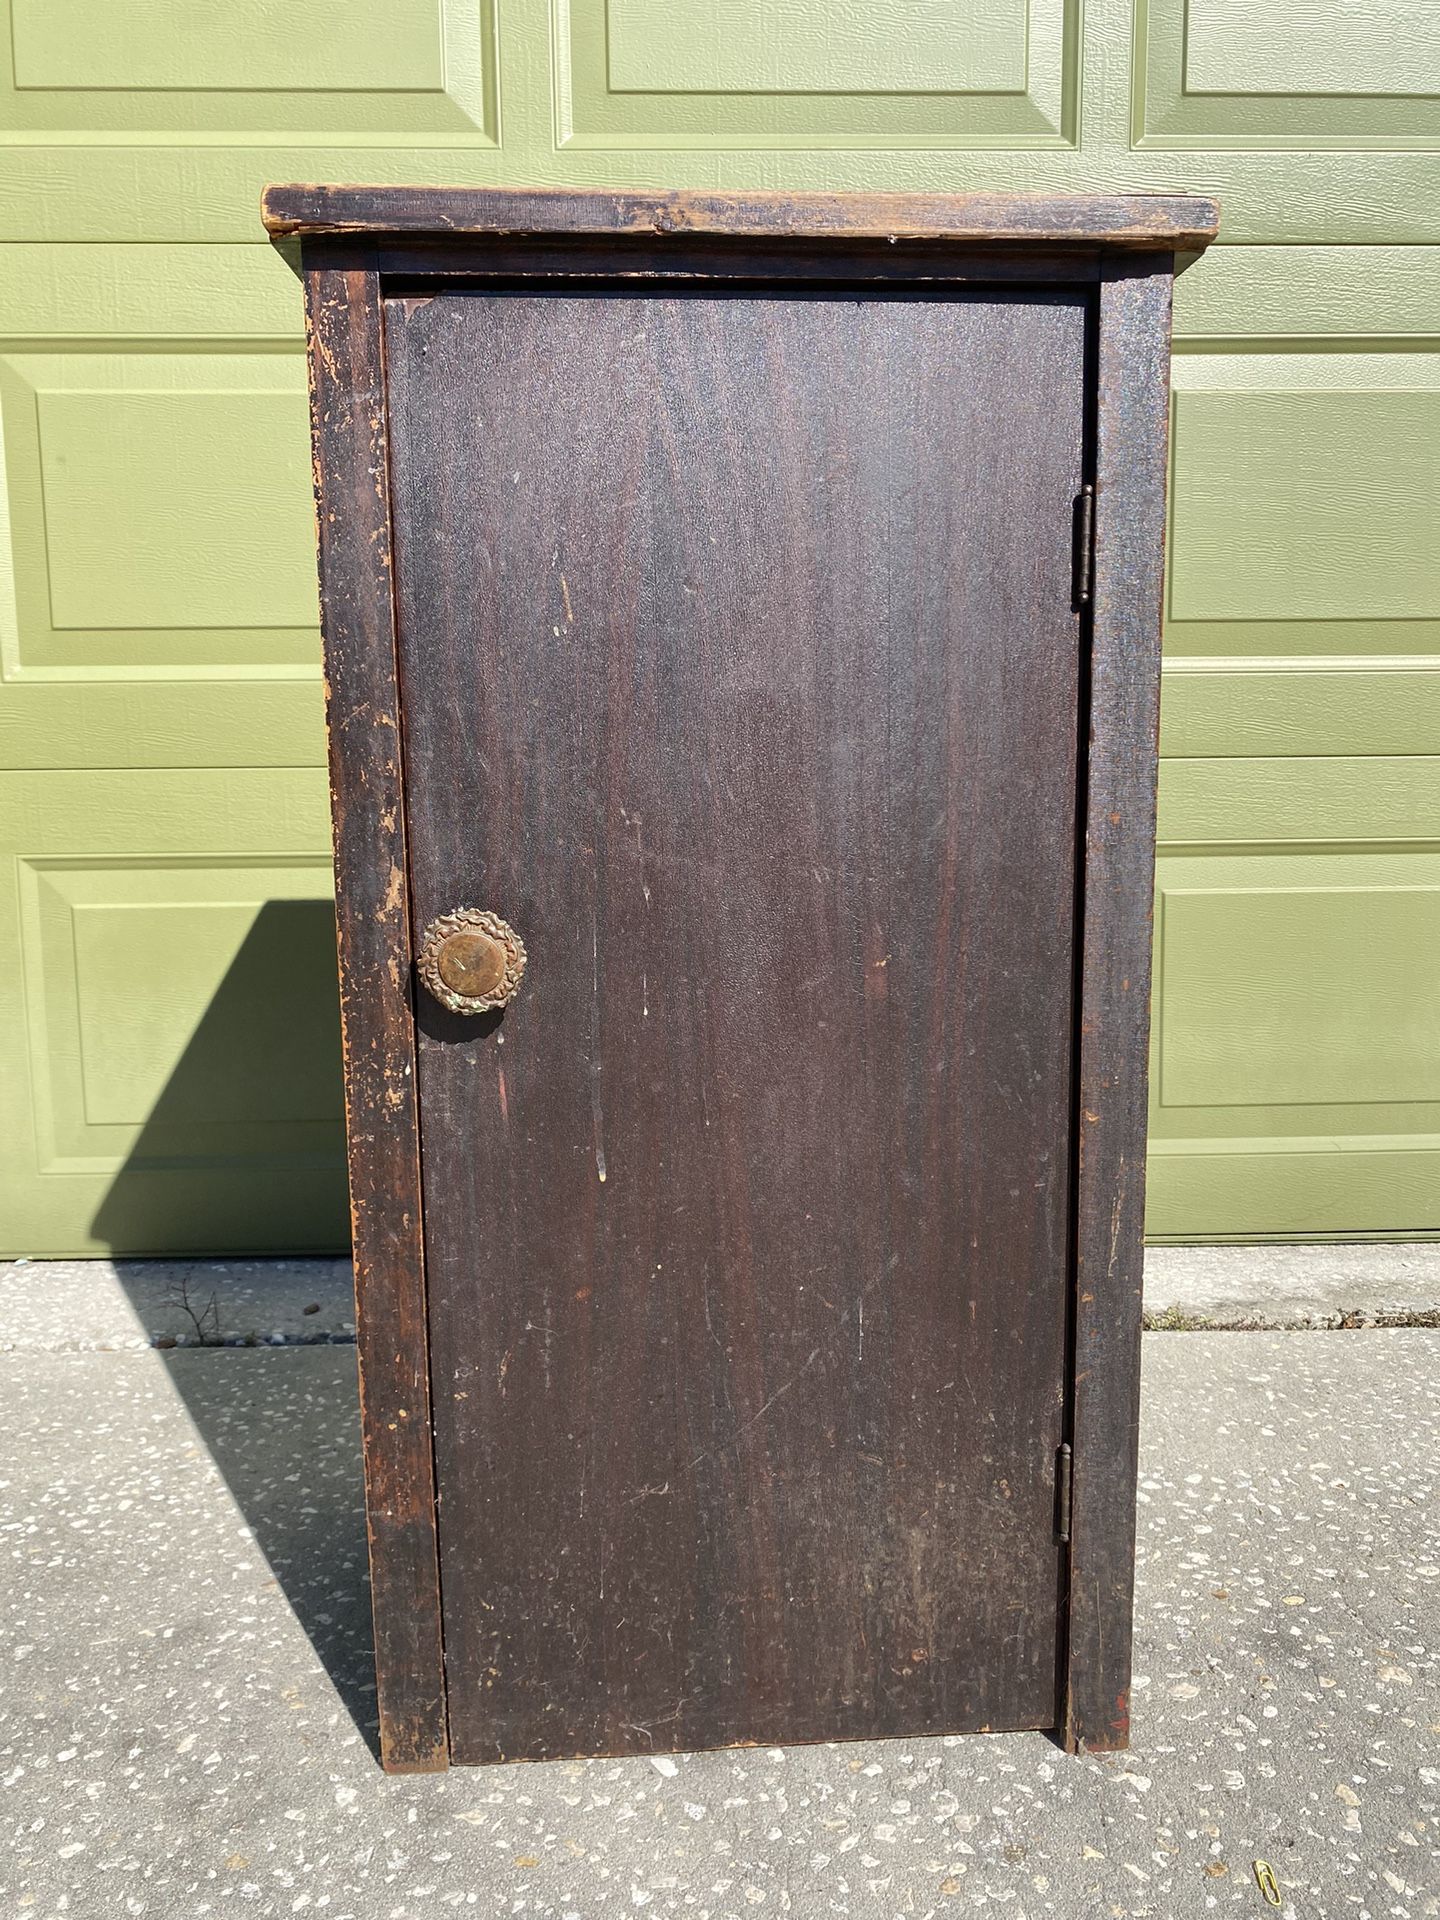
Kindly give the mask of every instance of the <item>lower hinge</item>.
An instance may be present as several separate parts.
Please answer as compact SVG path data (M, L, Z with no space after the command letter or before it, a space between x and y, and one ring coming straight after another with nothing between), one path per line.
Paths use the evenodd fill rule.
M1063 1443L1057 1448L1056 1467L1056 1537L1062 1542L1070 1541L1072 1496L1072 1450L1069 1443Z
M1095 526L1095 485L1087 482L1082 487L1075 503L1075 532L1073 566L1073 592L1076 606L1083 608L1091 603L1093 590Z

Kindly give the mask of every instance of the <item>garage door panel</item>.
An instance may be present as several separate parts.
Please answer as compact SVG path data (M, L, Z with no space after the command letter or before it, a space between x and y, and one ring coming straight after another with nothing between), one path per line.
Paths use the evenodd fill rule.
M1440 743L1440 660L1406 655L1370 659L1341 656L1288 658L1261 655L1247 659L1167 658L1163 677L1161 751L1169 759L1304 757L1337 758L1355 756L1393 758L1430 755Z
M1325 1107L1336 1128L1372 1133L1398 1120L1417 1130L1440 1131L1440 937L1440 856L1427 852L1391 857L1298 852L1283 858L1264 855L1163 860L1158 885L1157 1100L1162 1114L1238 1125L1253 1134L1261 1110L1268 1126L1287 1131L1311 1125L1310 1110Z
M346 1221L337 995L324 779L318 770L11 773L0 777L4 886L0 907L0 1070L11 1097L8 1159L0 1186L6 1252L328 1250L344 1246Z
M63 136L81 129L159 140L189 131L242 143L258 134L344 132L403 138L443 132L458 140L492 143L496 132L494 17L487 0L254 0L243 9L219 7L200 13L186 0L9 0L11 60L0 93L0 113L10 127Z
M320 765L324 758L313 532L298 288L286 265L265 246L0 245L0 418L5 456L0 498L0 767Z
M1134 136L1146 146L1297 149L1312 153L1375 146L1433 145L1440 136L1440 45L1434 12L1420 0L1375 0L1360 9L1341 0L1312 0L1303 8L1246 5L1245 0L1145 0L1137 12Z
M1171 644L1193 653L1238 646L1224 626L1243 622L1246 651L1373 651L1378 638L1397 651L1433 650L1440 636L1440 356L1430 353L1310 353L1278 346L1273 352L1187 354L1177 362L1174 377L1170 568L1166 610ZM1404 642L1386 629L1406 622Z
M14 595L6 620L6 661L15 677L146 677L169 671L236 677L258 671L311 671L317 619L303 363L294 352L240 355L157 352L137 343L127 352L0 355L0 390Z
M1152 1016L1151 1190L1147 1225L1152 1238L1440 1231L1440 926L1440 838L1432 818L1436 763L1409 760L1412 823L1429 825L1429 841L1265 844L1265 793L1279 799L1297 763L1244 764L1254 810L1215 808L1211 827L1231 840L1163 848L1157 866L1156 945ZM1365 823L1363 810L1342 800L1337 810L1352 825ZM1289 797L1297 821L1307 813L1303 795ZM1366 762L1343 762L1355 775Z
M1440 444L1440 361L1433 351L1440 254L1432 247L1223 247L1179 283L1156 917L1148 1231L1153 1238L1267 1238L1440 1231L1440 1012L1433 959L1440 930ZM1251 38L1290 32L1278 13L1246 16L1228 53L1216 37L1227 10L1219 1L1191 19L1212 75ZM1202 98L1197 83L1185 112L1227 114L1234 101ZM1297 103L1276 91L1277 129Z
M1435 1194L1440 1171L1440 1137L1353 1137L1343 1144L1325 1135L1282 1141L1236 1137L1221 1143L1155 1142L1150 1149L1147 1196L1147 1235L1151 1242L1341 1240L1433 1238L1436 1232Z
M908 169L903 149L1020 149L1070 146L1078 131L1079 9L1066 0L896 0L879 9L859 9L828 0L782 9L753 0L559 0L560 36L555 76L558 114L568 149L724 149L732 151L893 148L883 183L897 186ZM736 158L726 170L737 178L743 163Z
M1411 1231L1440 1179L1410 1099L1430 1083L1405 1052L1409 954L1432 927L1414 876L1434 843L1440 736L1440 322L1440 85L1433 17L1413 0L1294 9L1229 0L892 0L870 13L827 0L778 9L742 0L514 0L499 35L492 0L261 0L240 14L167 0L0 0L8 52L0 78L0 424L7 463L0 498L0 767L22 770L30 828L15 827L14 913L26 886L45 931L27 977L46 979L51 1156L113 1159L222 981L255 913L320 882L327 835L299 287L258 230L260 186L292 179L812 189L1205 190L1223 202L1223 243L1177 282L1174 485L1162 727L1161 870L1174 890L1170 986L1155 1008L1171 1048L1157 1075L1149 1227L1178 1237ZM230 1163L319 1125L303 1061L280 1063L267 1093L234 1060L209 1125L214 1152L132 1174L106 1218L109 1245L189 1248L204 1220L212 1244L284 1246L342 1231L332 1189L274 1163L262 1206ZM3 1190L26 1250L90 1246L105 1175L39 1172L39 1120L8 1134ZM12 982L0 1047L29 1117L34 1007L23 1013ZM280 829L271 802L304 776L308 812ZM1379 900L1386 944L1370 963L1358 929ZM1366 1099L1341 1101L1350 1062L1362 1063ZM1336 855L1353 861L1341 883L1317 878Z

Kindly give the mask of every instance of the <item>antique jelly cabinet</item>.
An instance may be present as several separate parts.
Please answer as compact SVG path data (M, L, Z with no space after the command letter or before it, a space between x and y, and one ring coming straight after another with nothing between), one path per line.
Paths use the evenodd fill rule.
M1215 206L1187 197L770 196L283 186L266 193L268 230L298 252L308 305L359 1331L381 1729L388 1767L995 1729L1056 1729L1072 1747L1126 1743L1133 1554L1148 980L1171 287L1176 258L1214 236Z

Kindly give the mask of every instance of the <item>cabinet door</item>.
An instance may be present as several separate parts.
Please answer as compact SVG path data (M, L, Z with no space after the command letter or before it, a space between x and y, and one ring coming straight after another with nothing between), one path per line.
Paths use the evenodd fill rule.
M414 930L459 905L492 909L515 925L530 955L521 995L503 1014L464 1019L418 992L419 1084L447 1682L454 1758L476 1760L1054 1724L1062 1554L1055 1532L1056 1449L1064 1434L1081 625L1072 605L1072 517L1082 472L1086 314L1083 296L678 295L638 290L396 296L385 311Z

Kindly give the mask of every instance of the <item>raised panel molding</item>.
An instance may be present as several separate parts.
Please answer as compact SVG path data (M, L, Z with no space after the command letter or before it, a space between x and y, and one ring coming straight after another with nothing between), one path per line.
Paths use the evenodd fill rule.
M1250 352L1213 351L1180 355L1175 362L1167 645L1172 654L1403 653L1440 648L1440 361L1434 351L1311 352L1258 341Z
M1431 100L1197 94L1182 103L1206 116L1198 132L1171 131L1163 97L1184 79L1183 0L1156 0L1155 18L1136 20L1132 0L1032 0L1024 27L1024 91L1007 91L1022 51L1009 29L1013 0L890 0L868 10L837 0L761 8L755 0L673 0L508 0L501 30L477 0L392 0L380 35L348 24L373 18L374 0L330 30L342 0L268 0L239 9L195 8L176 64L223 75L213 91L78 86L5 90L6 55L0 51L0 240L43 242L255 242L257 195L267 179L451 185L511 181L607 187L1107 191L1189 188L1219 195L1226 242L1407 245L1440 240L1440 196L1422 128ZM448 92L247 90L239 75L273 78L271 22L283 12L295 48L340 56L335 71L372 83L381 53L398 50L397 73L431 72L439 18ZM770 67L761 68L747 47L715 49L711 13L722 24L761 18ZM145 0L66 0L66 9L92 8L102 30L139 12ZM173 20L181 0L155 0L156 20ZM657 19L663 43L647 51L641 29ZM1149 52L1154 83L1130 89ZM23 0L39 19L47 0ZM254 53L244 39L258 13Z
M89 0L12 0L11 38L16 88L24 90L315 92L319 91L437 91L443 84L443 50L439 10L383 0L308 0L301 11L287 0L251 0L242 8L219 9L202 23L191 0L114 0L97 9Z
M1387 842L1440 844L1440 757L1339 755L1332 757L1193 759L1164 761L1160 772L1158 838L1163 847L1197 849L1318 845L1361 846L1382 852Z
M1183 273L1176 282L1174 321L1176 351L1233 350L1237 343L1264 342L1263 352L1291 351L1319 342L1347 345L1353 352L1363 343L1435 342L1440 336L1440 248L1425 245L1381 246L1221 245L1207 250L1201 271Z
M305 406L303 395L281 389L238 393L213 387L185 392L156 388L106 392L50 391L36 396L51 620L56 628L237 629L306 628L314 605L307 525L298 508L303 499Z
M1440 13L1430 0L1306 0L1303 6L1276 8L1256 5L1254 0L1187 0L1184 85L1187 93L1397 97L1423 97L1440 92Z
M1245 877L1244 861L1209 862L1214 871L1200 885L1162 884L1160 921L1162 992L1157 1002L1160 1109L1279 1107L1433 1106L1422 1131L1440 1128L1440 928L1440 860L1411 855L1403 884L1373 884L1373 862L1351 859L1349 880L1335 858L1296 856L1284 863L1281 885L1254 876L1249 884L1218 885L1221 865L1236 883ZM1262 859L1249 864L1266 871L1275 865ZM1376 1132L1374 1123L1345 1129Z
M1174 559L1168 609L1173 621L1368 621L1436 619L1440 611L1440 391L1423 392L1407 391L1181 391L1175 401Z
M1073 145L1078 132L1079 0L892 0L871 11L823 0L799 9L774 8L758 0L555 0L557 145L567 149L984 148Z
M338 1018L324 773L318 769L190 770L0 773L0 1070L9 1116L0 1168L0 1252L338 1250L347 1238Z
M10 476L0 475L0 768L321 765L324 747L311 534L313 507L306 458L299 288L287 265L268 246L95 244L0 246L0 428L9 438ZM39 360L58 364L63 378L55 397L126 398L112 378L76 382L74 371L85 355L105 366L167 364L175 403L206 387L240 410L240 440L256 440L242 418L250 399L285 409L286 419L259 423L259 470L282 469L281 488L248 523L235 476L206 473L200 493L222 508L217 520L231 553L271 540L286 554L291 597L305 580L304 626L246 636L234 628L181 631L115 628L66 657L78 634L51 631L36 388L17 375L5 393L5 362L15 357L22 377ZM135 467L135 502L120 504L154 529L167 497L193 526L195 512L177 496L168 443ZM205 559L178 545L152 590L182 613ZM28 544L18 553L7 529L13 491ZM14 591L17 576L29 612L21 625ZM211 452L202 440L180 449L193 460ZM285 656L257 666L267 652Z
M1440 853L1433 842L1401 851L1376 844L1345 849L1300 844L1284 850L1215 845L1162 849L1157 868L1157 937L1153 1002L1149 1233L1159 1239L1217 1235L1244 1238L1440 1232L1440 975L1432 961L1440 945ZM1229 830L1237 843L1260 826L1247 811Z
M0 75L0 126L53 133L100 132L167 139L180 135L238 143L319 137L393 141L435 133L492 146L497 138L494 16L490 0L253 0L244 7L198 9L185 0L9 0L8 74Z
M1152 1239L1345 1237L1440 1233L1440 977L1432 958L1440 943L1440 759L1420 754L1173 758L1161 764L1147 1228Z
M1246 0L1137 0L1132 137L1139 146L1195 148L1430 149L1440 144L1440 23L1429 0L1376 0L1359 7L1346 0L1311 0L1302 8L1248 4Z
M146 1161L180 1171L219 1158L274 1163L298 1152L336 1153L341 1119L338 1005L301 1019L285 999L286 978L313 990L316 931L328 934L329 862L324 859L81 856L21 859L22 960L39 990L30 1003L31 1062L42 1145L41 1172L114 1171ZM306 902L320 902L321 913L296 911Z
M319 648L303 362L296 353L165 353L138 346L131 352L6 353L0 359L0 418L4 431L4 510L9 522L10 592L0 607L0 657L6 678L103 678L172 675L314 674Z
M1161 1243L1435 1239L1440 1230L1435 1194L1440 1187L1440 1135L1337 1139L1324 1136L1282 1142L1236 1137L1220 1142L1151 1140L1148 1159L1146 1230L1149 1241Z
M303 298L296 275L276 250L264 244L93 242L76 244L0 244L0 339L54 352L54 343L164 344L177 342L244 343L250 350L281 351L303 347Z
M1206 759L1429 755L1440 741L1440 657L1401 655L1389 657L1301 655L1240 658L1180 657L1166 661L1162 685L1161 753L1167 758Z
M827 4L784 7L767 0L708 0L703 11L668 0L608 0L607 43L610 86L618 92L764 93L883 92L1023 93L1026 82L1026 0L886 0L885 6L860 8Z

